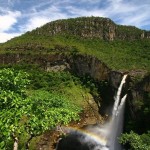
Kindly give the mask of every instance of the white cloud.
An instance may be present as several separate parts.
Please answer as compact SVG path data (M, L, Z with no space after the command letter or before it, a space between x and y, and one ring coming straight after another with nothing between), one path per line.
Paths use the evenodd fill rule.
M144 13L146 12L142 13L144 12L140 12L138 13L134 13L130 15L130 13L127 17L123 18L122 19L121 24L135 25L139 27L141 27L143 25L147 25L148 21L147 22L148 18L148 14L150 13ZM150 21L149 22L150 24Z
M145 3L144 3L140 1L133 0L129 1L121 0L108 0L109 4L107 8L105 9L105 13L107 16L115 21L117 21L117 23L125 25L131 25L136 26L140 28L149 24L150 22L148 24L148 20L150 20L149 12L150 2L150 1L145 0Z
M30 18L30 19L25 25L20 27L20 31L21 31L25 32L30 31L45 24L45 23L49 22L49 19L45 17L32 17L34 18Z
M20 16L21 18L21 12L19 11L11 11L6 8L7 9L1 8L0 9L1 13L0 18L0 43L6 42L8 40L12 38L21 34L22 33L9 33L9 30L13 29L13 26L19 21L17 20Z
M8 0L8 5L13 5L13 0Z
M59 8L58 8L54 6L52 6L44 10L39 11L38 12L36 8L42 6L40 5L41 6L36 6L36 7L31 9L32 11L32 13L26 14L22 17L27 18L27 22L25 24L21 25L19 30L22 32L30 31L47 23L54 20L67 18L70 16L68 16L64 13L60 12Z
M21 33L6 33L0 32L0 43L6 42L7 41L17 36L21 35Z
M13 11L8 11L7 14L0 15L0 32L4 32L10 30L15 23L17 23L17 18L21 16L21 13L19 11L11 12Z

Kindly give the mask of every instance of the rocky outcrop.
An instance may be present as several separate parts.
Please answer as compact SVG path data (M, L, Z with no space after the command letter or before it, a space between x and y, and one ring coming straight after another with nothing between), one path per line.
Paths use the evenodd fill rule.
M147 73L140 81L136 83L135 88L135 89L142 90L146 92L150 92L150 74Z
M75 55L71 56L68 60L68 62L70 65L71 70L79 76L85 76L87 75L93 78L94 80L99 81L104 80L108 80L109 76L110 69L101 61L99 60L95 57L90 56L86 55Z
M81 18L71 19L54 21L47 24L41 28L37 29L38 30L32 31L36 34L45 34L51 36L58 34L62 34L64 35L66 34L78 36L85 38L93 38L98 37L99 39L112 40L113 40L115 36L115 32L116 26L114 22L107 18L95 17L83 17Z
M18 64L22 63L23 64L27 63L30 64L36 64L47 71L55 71L53 72L67 70L72 72L79 76L83 76L87 75L93 78L94 80L99 81L104 80L108 80L109 76L110 69L101 61L94 57L86 55L79 55L81 54L73 55L56 54L52 55L35 55L27 54L29 55L21 54L1 54L0 57L0 64L6 65L4 64L9 64L13 65L14 64Z
M150 38L150 34L149 31L141 30L133 26L124 26L115 24L113 21L108 18L96 17L82 17L80 18L59 20L51 22L47 24L42 27L35 30L31 32L32 34L37 35L53 36L59 34L66 35L70 35L79 37L84 38L89 38L93 39L94 38L98 38L104 40L112 41L117 39L120 40L130 40L141 39Z
M150 105L149 100L150 102L150 74L146 73L144 74L143 72L141 75L141 71L137 71L139 72L134 71L135 73L133 77L133 74L130 74L130 78L128 94L127 109L126 114L127 122L131 122L130 123L131 128L133 126L132 130L134 130L140 133L142 133L149 129L150 120L149 115L149 111Z
M150 31L146 31L145 34L145 36L144 37L148 39L150 38Z
M109 74L109 82L113 89L114 87L117 91L117 87L118 88L123 76L123 73L122 73L118 71L111 71Z

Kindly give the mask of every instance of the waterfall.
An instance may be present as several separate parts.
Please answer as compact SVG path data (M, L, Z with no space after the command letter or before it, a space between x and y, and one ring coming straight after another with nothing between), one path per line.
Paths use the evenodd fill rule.
M121 98L121 94L123 86L127 77L127 75L124 75L121 82L114 99L115 100L114 103L112 111L112 116L110 120L106 124L102 125L91 126L88 128L88 132L86 132L82 130L70 130L70 135L65 138L69 140L65 142L64 143L69 144L70 141L72 141L71 145L72 147L67 148L65 147L63 148L63 142L60 142L60 146L59 143L56 149L59 150L66 150L64 149L70 150L74 149L75 150L88 150L122 150L121 144L118 141L118 136L119 138L123 130L124 111L125 106L125 102L127 95L127 94L122 97L124 98ZM73 146L76 145L77 146L76 142L77 143L81 145L80 146L76 148ZM76 143L74 144L73 143L74 141Z
M112 113L113 118L114 117L117 111L120 99L120 97L123 85L125 82L127 75L124 75L119 87L117 93L115 97L115 101Z
M121 134L123 130L124 111L125 106L125 102L127 95L127 93L121 100L121 94L122 88L124 84L127 77L127 75L124 75L121 82L116 95L115 98L115 100L112 112L112 118L109 123L108 127L109 129L108 140L107 145L109 145L109 150L121 150L121 145L118 141L118 138Z

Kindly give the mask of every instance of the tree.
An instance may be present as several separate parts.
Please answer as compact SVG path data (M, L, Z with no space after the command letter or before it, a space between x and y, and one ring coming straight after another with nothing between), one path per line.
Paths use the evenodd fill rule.
M132 130L129 134L127 133L123 134L120 139L120 142L128 148L126 149L137 150L149 150L150 148L150 132L149 132L146 134L138 135L138 134L133 132Z
M27 80L28 75L25 72L21 71L16 71L12 69L4 69L0 70L0 110L1 108L0 115L0 139L4 140L3 141L1 145L3 147L7 145L12 138L14 141L14 150L17 150L18 146L18 138L23 128L23 127L20 123L21 120L23 116L26 112L25 108L26 98L25 91L26 87L29 82L28 78Z
M57 125L64 124L68 124L72 120L76 120L80 118L78 114L80 110L76 107L70 104L70 102L66 100L64 96L49 93L44 91L36 91L32 96L28 96L25 92L26 88L29 83L28 74L22 71L18 71L11 69L2 69L0 72L0 110L1 108L0 115L0 140L2 141L0 144L0 149L6 149L10 141L14 140L14 150L18 149L19 140L21 133L25 132L28 134L28 138L25 144L27 149L29 149L29 144L33 137L40 135L46 131L56 127Z
M33 137L40 135L46 131L54 128L58 125L67 124L71 121L74 120L78 120L79 118L78 112L81 110L76 107L75 107L68 102L65 98L65 97L47 92L45 91L40 91L38 90L37 92L30 97L30 112L27 116L27 121L25 125L25 129L28 134L29 134L29 138L27 141L26 145L26 149L29 149L29 144Z

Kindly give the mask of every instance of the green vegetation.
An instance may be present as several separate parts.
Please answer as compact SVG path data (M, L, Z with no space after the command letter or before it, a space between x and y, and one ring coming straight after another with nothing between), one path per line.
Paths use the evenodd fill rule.
M120 141L124 146L125 144L125 148L129 150L149 150L150 148L150 132L149 132L145 134L139 135L137 134L132 131L128 134L126 133L122 135L121 139L120 137Z
M50 91L43 90L40 87L39 90L31 90L31 88L29 85L28 74L20 70L16 70L8 68L9 69L0 69L0 106L1 110L0 115L0 129L1 127L0 134L0 149L12 149L11 143L14 143L14 150L17 150L19 143L24 135L26 135L22 146L26 145L26 149L29 149L29 144L33 137L40 135L46 131L52 129L58 125L67 124L71 121L79 119L79 112L81 112L81 106L77 105L73 103L64 95L58 92L55 95L55 92L51 93ZM19 149L24 148L19 145ZM27 90L27 86L30 90ZM53 87L55 86L57 85L53 85Z
M55 36L53 37L53 41L49 43L49 38L45 39L45 37L41 37L44 39L42 41L39 35L37 40L35 36L35 41L41 45L42 45L43 49L37 48L36 44L29 48L29 51L25 46L23 51L18 48L15 52L15 50L7 50L10 49L6 47L10 47L16 49L15 40L13 42L11 41L5 44L7 51L4 52L15 53L30 53L34 54L39 53L43 54L48 53L46 54L57 53L65 53L72 54L73 52L77 52L94 56L101 60L105 63L111 68L113 69L126 70L139 69L150 70L149 64L150 56L150 40L146 40L124 41L110 41L110 42L97 39L82 39L74 37L67 37L59 35L60 36ZM20 44L22 49L22 45L28 45L33 42L32 41L30 36L29 35L23 35L26 37L20 42L20 38L18 42Z
M14 144L14 149L18 147L18 149L35 149L36 145L40 138L39 136L45 132L49 130L53 129L58 125L68 124L70 122L74 120L75 121L80 119L79 115L82 111L83 107L86 107L87 103L84 99L84 96L89 96L92 94L98 96L98 91L95 83L91 80L85 84L88 78L82 79L73 75L68 72L46 72L35 65L28 65L15 65L1 66L0 73L0 110L1 108L0 117L0 142L0 149L12 149Z
M64 44L65 43L69 45L75 45L79 52L90 55L95 56L101 60L109 66L110 68L120 70L126 70L139 69L150 70L150 68L148 64L150 63L150 48L149 50L150 44L150 40L146 40L140 41L141 40L131 41L113 41L107 42L109 41L104 41L97 39L70 39L68 40L60 37L56 37Z
M4 70L0 70L0 110L1 108L0 115L0 130L1 128L0 135L1 146L1 149L7 149L5 148L9 145L9 141L11 140L14 141L14 149L16 150L18 146L18 137L21 132L22 132L23 128L20 121L21 119L27 112L26 108L24 107L27 103L25 92L26 85L30 82L29 81L27 78L27 74L21 71L17 72L13 71L15 70L7 69L2 69Z
M55 95L45 91L36 91L34 94L32 93L31 97L28 98L32 101L28 102L31 104L29 105L30 109L29 112L26 117L27 117L27 121L25 121L25 131L28 133L29 137L26 144L26 149L29 149L29 144L33 137L35 137L39 135L42 135L45 131L50 130L54 128L58 125L63 125L63 124L67 125L69 122L79 120L79 116L78 114L81 110L77 107L73 105L64 97L57 94L58 95Z

